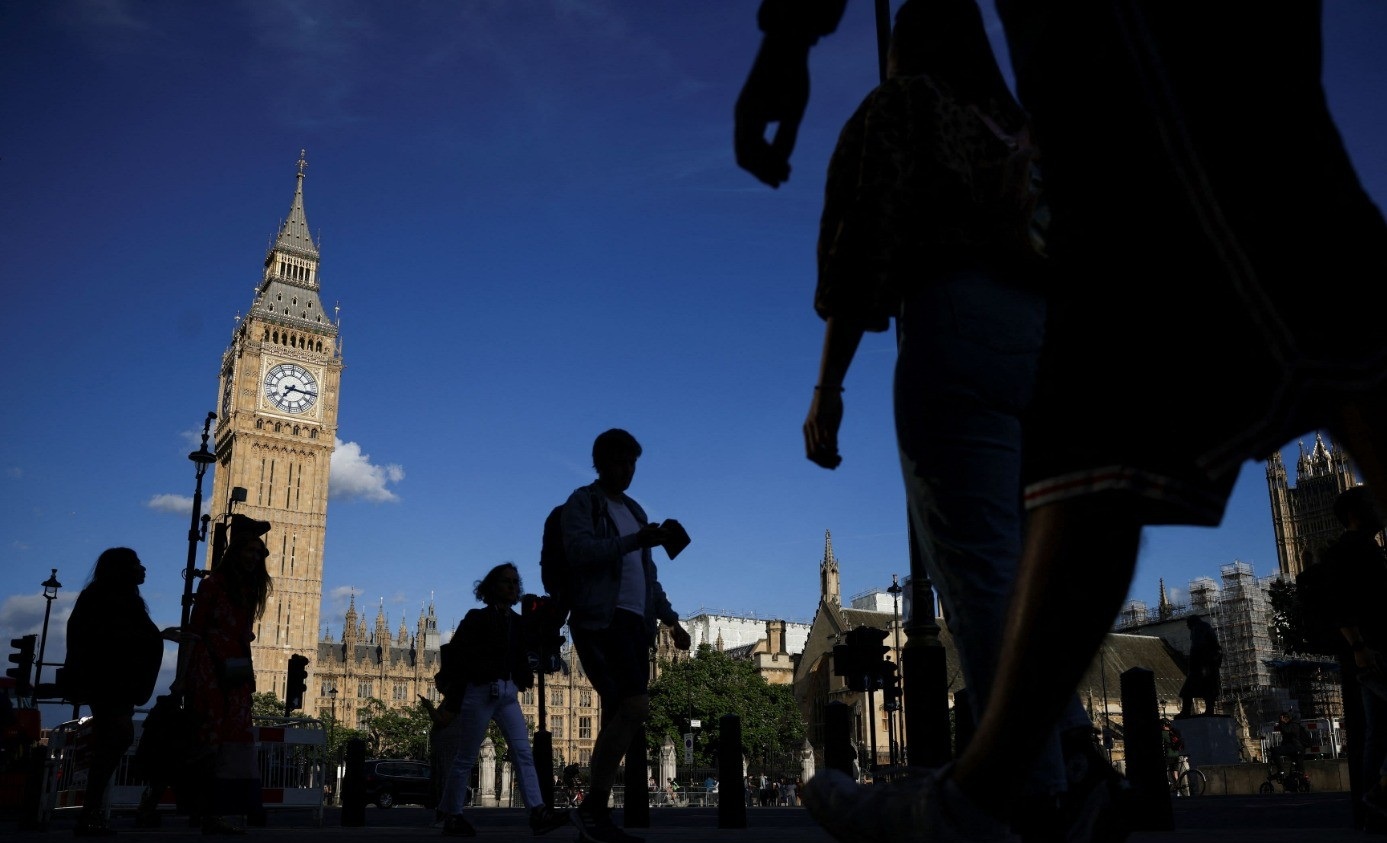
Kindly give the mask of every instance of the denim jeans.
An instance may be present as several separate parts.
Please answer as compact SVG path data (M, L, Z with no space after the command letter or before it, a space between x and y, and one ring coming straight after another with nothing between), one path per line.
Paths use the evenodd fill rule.
M472 683L467 686L460 711L449 729L456 730L457 750L442 789L438 811L448 815L462 813L473 769L489 723L494 719L506 740L513 761L518 773L521 792L526 807L533 808L543 805L527 727L517 699L518 689L511 680L498 680L495 684L499 693L495 699L491 695L492 683Z
M1045 299L1039 292L1011 284L983 270L954 272L932 280L902 303L897 319L898 349L894 388L895 423L909 512L919 556L938 594L958 652L975 717L982 715L997 663L1003 625L1020 555L1023 514L1021 499L1021 417L1032 396L1046 317ZM1032 779L1032 791L1052 794L1065 788L1057 734ZM1060 728L1089 723L1076 696Z

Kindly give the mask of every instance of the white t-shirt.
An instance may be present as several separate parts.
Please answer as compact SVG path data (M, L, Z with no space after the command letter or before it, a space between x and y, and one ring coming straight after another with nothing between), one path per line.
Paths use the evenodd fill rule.
M620 586L616 607L630 611L641 617L645 617L645 605L646 587L642 562L643 550L638 548L625 554L623 558ZM624 503L616 500L608 499L608 510L617 528L618 535L624 536L636 533L643 527Z

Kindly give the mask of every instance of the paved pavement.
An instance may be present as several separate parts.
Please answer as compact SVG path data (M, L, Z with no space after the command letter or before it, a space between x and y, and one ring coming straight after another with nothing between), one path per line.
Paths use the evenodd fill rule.
M1175 830L1135 832L1128 843L1201 843L1208 840L1235 843L1360 843L1377 838L1351 828L1349 797L1344 793L1322 794L1278 794L1262 797L1213 797L1179 800L1174 803ZM815 824L803 809L787 808L748 809L746 829L718 829L716 808L668 808L651 810L651 828L630 831L655 843L832 843L832 838ZM245 843L304 843L311 840L379 841L383 840L436 839L441 835L429 810L407 807L383 810L366 808L366 827L342 828L338 809L327 809L321 826L314 824L310 813L303 811L272 812L268 827L250 829ZM478 809L468 813L482 840L533 840L521 809ZM114 818L121 839L176 843L206 839L179 817L166 816L162 829L135 830L129 817ZM70 813L55 816L47 831L17 831L15 822L0 820L0 839L21 843L36 843L69 836L76 816ZM545 838L551 841L574 841L577 836L561 829Z

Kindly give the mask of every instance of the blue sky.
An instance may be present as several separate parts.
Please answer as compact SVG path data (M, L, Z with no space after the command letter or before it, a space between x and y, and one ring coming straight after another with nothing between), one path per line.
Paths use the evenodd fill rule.
M890 418L891 336L869 336L847 381L842 467L829 473L804 460L799 430L815 379L822 325L812 312L813 254L824 167L838 128L876 79L871 4L854 1L840 30L813 53L814 90L789 184L772 192L733 165L731 109L758 42L752 0L373 2L289 0L214 3L57 1L0 4L0 272L7 294L0 325L0 638L38 630L44 610L39 585L55 566L63 583L49 658L62 653L61 621L103 547L134 546L151 570L144 591L157 623L177 622L198 430L215 403L219 357L251 299L267 245L290 206L299 149L307 148L306 215L321 248L323 305L339 305L346 364L326 550L324 619L335 636L350 593L371 617L382 600L393 629L433 599L446 627L472 606L471 584L495 562L514 559L535 588L541 526L548 509L590 478L591 438L611 426L629 428L646 446L632 490L654 518L679 517L694 543L661 574L676 607L808 620L814 609L825 530L832 531L846 595L883 587L908 569L902 493ZM1326 82L1351 152L1378 203L1387 198L1382 137L1387 134L1387 7L1376 0L1328 0ZM1269 574L1276 561L1261 464L1248 464L1221 528L1149 530L1133 595L1154 603L1159 576L1176 590L1238 558ZM1249 129L1250 142L1275 142L1275 123ZM1306 289L1306 306L1334 308Z

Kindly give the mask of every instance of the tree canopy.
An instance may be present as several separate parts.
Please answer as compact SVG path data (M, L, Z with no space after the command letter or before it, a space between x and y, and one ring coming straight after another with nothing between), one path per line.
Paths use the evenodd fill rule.
M704 643L691 658L660 662L660 676L650 687L651 714L647 729L647 740L652 751L657 751L667 738L680 748L690 719L701 720L701 727L693 729L695 758L699 764L712 765L720 748L719 721L724 715L735 714L741 718L743 753L755 759L762 758L767 750L778 755L796 752L803 743L805 732L802 717L789 685L770 685L756 670L752 662L734 659Z

